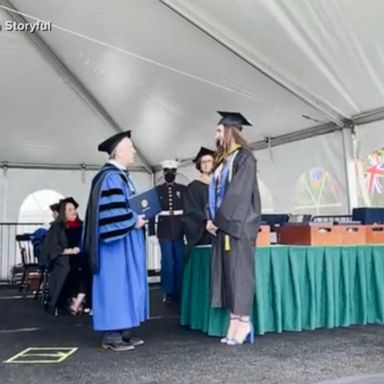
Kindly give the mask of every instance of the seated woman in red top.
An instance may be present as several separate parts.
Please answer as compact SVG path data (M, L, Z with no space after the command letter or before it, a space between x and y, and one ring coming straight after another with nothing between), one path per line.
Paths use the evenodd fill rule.
M90 289L90 275L86 260L81 252L80 247L83 225L77 214L78 203L71 197L60 200L59 216L50 228L43 246L43 251L49 262L49 291L48 310L53 313L58 309L67 309L73 316L79 313L81 305Z

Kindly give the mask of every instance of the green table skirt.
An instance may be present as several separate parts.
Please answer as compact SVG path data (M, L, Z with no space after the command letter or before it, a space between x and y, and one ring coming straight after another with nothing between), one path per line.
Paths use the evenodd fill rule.
M267 332L299 331L324 327L331 328L355 324L384 323L384 245L371 246L319 247L291 246L281 246L258 248L255 253L255 293L252 317L256 334L263 334ZM185 266L181 313L181 324L207 333L213 336L225 336L229 315L227 309L210 307L210 290L211 248L197 248L193 249Z

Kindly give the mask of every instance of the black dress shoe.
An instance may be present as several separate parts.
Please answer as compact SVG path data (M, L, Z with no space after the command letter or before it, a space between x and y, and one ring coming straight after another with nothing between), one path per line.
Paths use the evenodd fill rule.
M173 296L172 294L172 299L174 303L180 303L181 299L180 300L180 295L176 294L174 294Z
M109 341L111 342L104 341L102 344L102 348L106 350L119 351L117 352L126 351L131 351L135 350L135 346L133 344L125 342L126 341L120 340L122 341Z
M163 297L162 303L163 302L165 304L172 304L174 303L173 296L170 294L165 294Z
M144 340L143 340L139 338L125 338L123 335L122 339L123 341L132 345L135 347L140 346L144 344Z
M67 313L71 316L76 316L80 313L79 312L75 310L70 307L67 308Z
M45 308L45 309L47 313L56 317L59 316L59 309L57 307L53 307L48 305Z

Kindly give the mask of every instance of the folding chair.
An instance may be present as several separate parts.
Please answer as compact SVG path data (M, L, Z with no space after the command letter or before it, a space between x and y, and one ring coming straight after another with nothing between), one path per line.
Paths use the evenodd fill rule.
M19 290L21 293L24 289L24 296L31 290L37 290L39 289L38 285L37 287L40 276L40 272L39 268L38 261L35 257L33 251L33 246L31 240L31 234L22 234L20 235L16 235L16 241L19 247L20 252L22 260L23 270L23 275L20 283ZM32 280L32 275L34 277Z
M35 300L38 300L40 295L41 295L41 303L44 307L47 305L48 301L48 288L49 272L47 268L43 268L43 270L40 266L40 277L38 287L35 294Z

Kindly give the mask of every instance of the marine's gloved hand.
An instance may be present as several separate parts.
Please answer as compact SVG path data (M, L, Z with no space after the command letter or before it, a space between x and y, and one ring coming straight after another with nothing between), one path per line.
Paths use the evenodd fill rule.
M154 245L158 245L159 243L159 241L157 237L158 236L152 235L148 237L149 244L150 243Z

